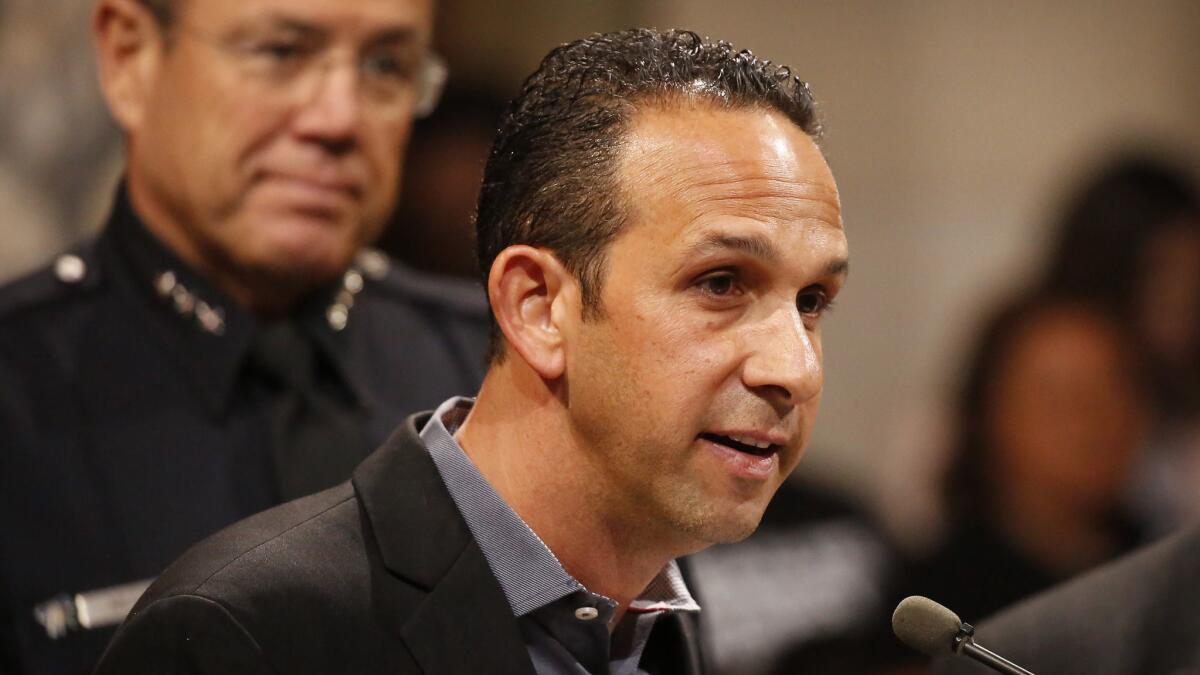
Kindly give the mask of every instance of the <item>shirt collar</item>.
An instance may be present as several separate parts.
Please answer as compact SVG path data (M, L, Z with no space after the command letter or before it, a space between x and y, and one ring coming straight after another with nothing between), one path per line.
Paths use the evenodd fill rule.
M664 568L629 606L628 611L632 613L673 612L684 611L695 612L700 611L700 607L687 587L677 562L672 560Z
M586 591L582 584L567 572L550 549L519 515L514 512L487 481L453 436L468 414L475 400L456 396L444 402L435 412L420 434L451 495L497 579L516 616L520 617L577 591ZM696 611L700 608L688 590L676 563L671 560L627 610L638 613L655 612Z
M183 261L147 229L130 202L126 185L123 181L117 192L107 230L138 294L149 304L157 323L168 333L166 343L197 388L203 403L214 416L224 415L231 406L245 359L260 327L256 319ZM338 329L334 328L333 310L349 311L342 299L351 285L355 294L362 288L363 276L352 270L343 284L319 291L298 306L291 316L314 343L351 394L361 403L369 402L367 388L353 378L349 365L350 335L354 322L342 321Z

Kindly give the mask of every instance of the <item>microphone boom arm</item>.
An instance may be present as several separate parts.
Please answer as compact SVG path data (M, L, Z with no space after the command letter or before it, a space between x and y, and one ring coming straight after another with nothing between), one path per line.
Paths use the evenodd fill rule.
M1009 675L1033 675L1035 674L987 649L975 643L974 638L974 628L968 623L963 622L959 634L955 639L954 651L960 655L968 657L999 672Z

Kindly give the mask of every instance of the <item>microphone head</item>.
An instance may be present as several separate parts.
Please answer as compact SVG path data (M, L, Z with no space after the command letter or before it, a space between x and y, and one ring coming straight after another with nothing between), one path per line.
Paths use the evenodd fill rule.
M912 648L934 657L954 653L954 640L958 635L962 627L962 622L954 612L934 601L922 596L909 596L900 602L894 612L892 620L893 631L899 639Z

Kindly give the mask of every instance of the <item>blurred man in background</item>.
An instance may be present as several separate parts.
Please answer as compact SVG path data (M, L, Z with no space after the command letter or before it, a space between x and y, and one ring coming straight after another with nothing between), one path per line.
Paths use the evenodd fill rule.
M1150 408L1148 432L1131 491L1132 504L1157 536L1200 517L1200 501L1196 487L1200 482L1200 191L1191 175L1168 158L1139 153L1115 156L1082 180L1064 206L1040 285L1048 292L1080 296L1110 308L1131 332L1139 366L1144 376Z
M472 287L446 287L405 271L366 247L378 236L393 206L412 118L433 106L444 73L429 50L432 3L428 0L100 0L93 19L102 86L111 111L127 137L127 166L107 225L100 238L59 257L47 268L0 290L0 539L0 673L68 673L89 671L133 597L187 546L227 524L272 505L336 484L412 410L433 405L453 393L474 392L481 379L487 331L486 306Z

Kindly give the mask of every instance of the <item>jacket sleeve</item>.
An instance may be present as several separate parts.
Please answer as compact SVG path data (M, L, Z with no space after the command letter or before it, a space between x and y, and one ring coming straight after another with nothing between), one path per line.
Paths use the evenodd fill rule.
M278 672L268 662L259 644L246 628L222 605L208 598L194 595L178 595L158 599L130 616L109 645L96 670L95 675L273 675Z

